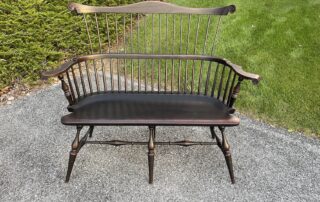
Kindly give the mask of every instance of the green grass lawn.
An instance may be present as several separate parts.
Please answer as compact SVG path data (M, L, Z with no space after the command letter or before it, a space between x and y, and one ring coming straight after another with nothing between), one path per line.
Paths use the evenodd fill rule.
M320 2L315 0L300 1L294 0L255 1L235 0L231 1L185 0L171 0L171 2L179 5L193 7L217 7L232 4L236 5L237 11L223 19L222 29L218 46L215 55L226 58L234 63L242 66L245 70L259 74L263 79L258 86L254 86L249 82L244 82L236 106L240 112L267 121L272 124L283 126L291 130L297 130L320 135L320 58ZM196 20L192 20L191 30L195 33L196 26ZM147 35L151 35L150 15L147 21L149 28ZM203 38L205 32L200 31L199 36Z

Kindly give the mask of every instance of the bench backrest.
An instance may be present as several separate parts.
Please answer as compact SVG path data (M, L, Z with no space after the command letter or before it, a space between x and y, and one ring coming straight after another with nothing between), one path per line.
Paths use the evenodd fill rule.
M239 76L227 61L213 57L220 29L221 17L235 11L235 5L218 8L186 8L167 3L155 1L146 1L129 5L113 7L103 7L87 6L75 3L69 4L69 9L83 16L84 28L88 36L88 45L91 55L75 58L73 66L66 72L64 79L68 81L71 94L69 102L74 104L84 97L98 93L114 93L118 92L127 93L135 92L142 93L176 93L195 94L216 97L227 105L231 103L231 95Z
M69 3L69 10L73 11L82 16L84 23L82 29L87 33L88 39L89 54L98 53L137 53L160 54L188 54L213 55L218 41L222 18L230 13L235 12L235 5L218 8L191 8L183 7L168 3L157 1L143 1L141 2L123 6L109 7L103 7L89 6L73 3Z

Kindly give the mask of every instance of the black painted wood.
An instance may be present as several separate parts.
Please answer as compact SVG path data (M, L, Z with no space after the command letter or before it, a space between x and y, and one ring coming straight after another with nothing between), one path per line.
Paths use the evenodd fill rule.
M69 108L73 112L70 114L62 117L62 123L68 125L196 125L211 126L215 125L234 126L239 124L239 119L234 116L229 114L228 108L221 102L214 98L204 96L192 95L187 95L157 94L159 93L149 94L121 93L110 93L108 94L99 94L88 97L82 100L77 104Z
M134 144L148 146L149 183L153 183L154 173L155 145L178 145L182 146L203 145L217 145L224 154L232 183L236 182L233 171L230 146L224 132L226 127L237 126L240 121L234 114L234 104L239 94L241 82L246 79L256 84L260 81L259 75L246 72L240 67L225 59L213 56L217 44L223 16L235 12L236 8L232 5L218 8L190 8L157 1L146 1L129 5L113 7L100 7L83 5L75 3L68 4L70 10L82 15L85 26L84 30L88 36L88 41L82 43L88 45L90 55L78 56L63 64L59 68L42 73L44 77L56 76L60 79L65 96L69 104L68 109L70 113L62 117L61 122L66 125L72 125L77 127L76 136L71 146L66 182L68 182L79 150L86 144L107 144L117 146ZM144 142L115 140L105 141L87 141L88 137L92 137L93 130L96 125L106 126L113 125L143 125L149 128L149 141ZM217 142L199 142L186 140L175 142L162 142L156 141L156 129L158 125L189 126L209 126L212 138ZM81 139L80 132L85 125L90 127ZM114 33L115 37L113 45L110 33ZM196 22L196 31L190 28ZM220 130L220 138L216 132L215 127ZM138 49L133 47L136 40ZM206 33L202 39L200 32ZM150 40L146 37L151 34Z
M68 7L70 11L74 11L79 14L92 13L132 13L153 14L200 14L221 15L225 15L235 12L236 8L233 4L225 7L217 8L191 8L179 6L169 3L157 1L143 1L145 2L140 2L133 4L121 6L113 7L103 7L89 6L76 3L70 3Z

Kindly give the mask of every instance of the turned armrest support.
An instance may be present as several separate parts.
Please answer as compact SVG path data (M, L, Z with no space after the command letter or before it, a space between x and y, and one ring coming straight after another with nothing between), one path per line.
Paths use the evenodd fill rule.
M239 74L239 77L237 83L233 89L232 92L230 102L228 104L229 109L229 113L233 114L235 112L235 108L233 106L237 98L240 91L241 84L244 79L252 80L253 84L258 84L259 80L260 82L260 77L261 76L250 73L248 73L243 71L243 73Z
M42 73L43 78L53 77L57 76L61 82L61 87L65 95L65 96L69 103L69 105L73 105L75 103L75 99L70 90L70 86L65 82L64 78L65 77L61 74L67 71L71 66L77 63L77 59L73 59L64 63L58 68L51 70L43 72Z
M232 63L229 61L225 59L222 59L227 65L231 67L238 76L238 80L235 86L233 87L231 95L230 100L227 104L229 108L229 113L233 114L235 112L235 108L233 106L237 98L240 91L241 84L243 80L251 80L254 85L257 85L261 79L261 78L259 75L247 72L242 69L242 67Z

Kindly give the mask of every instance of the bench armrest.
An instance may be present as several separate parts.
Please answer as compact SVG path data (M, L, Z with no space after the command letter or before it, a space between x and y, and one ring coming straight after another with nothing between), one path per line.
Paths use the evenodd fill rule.
M52 70L46 71L41 73L44 78L53 77L57 76L63 73L68 70L71 66L77 63L77 60L75 59L73 59L64 63L58 68Z
M261 79L261 77L259 75L247 72L242 69L242 67L232 63L229 61L225 59L223 59L236 73L237 74L244 79L251 80L253 84L258 84Z

